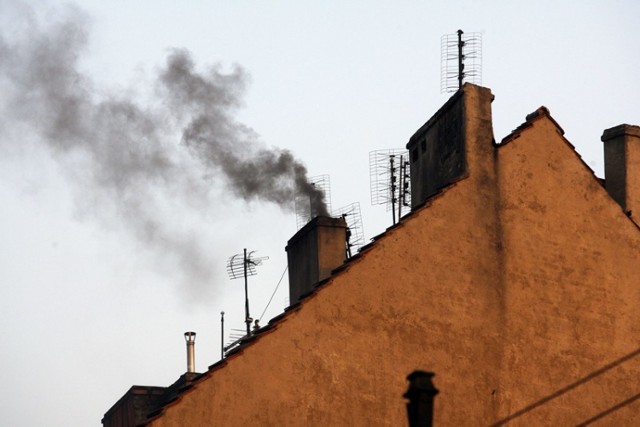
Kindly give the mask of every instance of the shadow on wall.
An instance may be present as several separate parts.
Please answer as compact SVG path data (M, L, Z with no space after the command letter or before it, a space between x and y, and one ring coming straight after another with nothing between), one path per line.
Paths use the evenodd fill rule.
M621 365L640 355L640 348L596 370L573 383L568 385L545 397L515 412L511 415L493 424L492 427L496 427L505 425L510 422L522 417L534 410L539 408L553 400L558 398L599 377ZM607 416L639 399L640 399L640 392L579 423L578 426L585 426L602 419Z

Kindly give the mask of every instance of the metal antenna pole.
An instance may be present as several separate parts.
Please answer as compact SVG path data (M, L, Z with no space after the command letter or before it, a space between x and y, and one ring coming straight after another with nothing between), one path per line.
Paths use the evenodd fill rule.
M401 184L402 188L402 199L404 208L410 206L410 173L408 170L410 166L409 160L409 156L407 154L403 163L403 179Z
M317 216L315 211L314 210L315 206L314 205L313 195L309 194L309 210L310 214L309 217L309 221L310 221L316 216ZM315 183L312 182L311 185L315 190Z
M251 324L253 320L250 315L248 291L248 277L251 276L256 275L256 266L261 265L263 260L269 259L265 257L258 258L254 257L255 251L247 252L246 247L242 253L236 254L229 258L227 265L227 269L230 279L239 279L244 277L245 301L245 312L246 332L247 336L251 335Z
M459 89L463 88L462 87L463 75L464 77L463 50L464 43L462 39L463 30L457 30L458 38L458 73Z
M396 186L395 183L396 179L394 165L394 157L392 154L389 158L390 162L390 178L391 200L391 207L393 224L396 225L395 208L395 204L396 200L395 193Z
M482 33L466 33L460 29L454 34L448 34L441 37L441 92L453 92L461 90L464 83L482 84Z
M399 176L403 176L402 170L403 164L408 163L409 153L403 149L375 150L369 153L371 188L371 205L382 204L386 205L387 211L391 208L392 216L392 220L394 225L399 222L403 209L403 200L410 200L410 196L408 191L404 194L405 188L403 182L398 181Z
M403 161L403 157L401 154L400 158L399 167L400 178L398 188L398 221L400 221L401 217L403 202L403 184L404 178L403 171L404 173Z
M244 252L244 268L245 290L245 319L247 336L251 335L251 329L250 331L251 321L249 311L248 287L248 283L247 266L248 266L247 251L245 247Z
M221 359L224 359L224 316L225 312L223 311L221 311Z

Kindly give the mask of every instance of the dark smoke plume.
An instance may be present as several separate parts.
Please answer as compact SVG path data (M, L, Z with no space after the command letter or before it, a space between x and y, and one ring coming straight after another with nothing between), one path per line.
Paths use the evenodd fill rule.
M140 104L136 99L96 88L90 78L81 72L78 64L87 46L87 18L76 9L67 9L61 21L41 27L36 17L23 5L20 37L13 30L11 40L0 30L0 86L1 130L14 121L33 131L65 167L78 190L77 198L83 210L113 210L137 239L162 257L169 255L190 283L207 283L212 278L211 262L198 242L197 233L181 230L163 221L159 207L171 201L191 208L207 198L208 192L203 177L221 177L233 194L247 201L269 201L291 211L295 197L308 197L318 214L327 214L322 193L308 183L306 168L288 151L264 147L254 132L234 119L233 113L240 105L246 79L244 71L238 67L226 75L216 68L198 74L188 51L178 49L169 55L156 83L162 107L151 108ZM0 145L14 143L3 136ZM212 209L212 204L206 204L201 209Z
M276 203L281 206L291 208L293 197L307 197L311 202L312 209L322 215L327 215L323 193L308 182L306 168L287 150L265 148L256 144L256 137L251 130L234 121L230 115L233 107L237 107L244 82L243 71L237 67L231 75L222 75L214 70L205 76L196 73L191 56L184 50L176 50L167 59L166 67L160 75L160 82L173 111L188 118L183 133L183 140L187 147L201 159L205 165L219 169L228 180L229 188L245 200L259 199Z

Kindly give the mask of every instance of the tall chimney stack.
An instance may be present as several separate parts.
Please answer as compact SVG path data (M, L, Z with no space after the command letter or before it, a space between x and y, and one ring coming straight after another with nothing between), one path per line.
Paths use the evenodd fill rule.
M185 332L184 335L186 341L187 357L187 373L195 373L195 342L196 332Z
M406 146L409 151L410 162L411 198L412 209L423 204L428 198L464 175L467 171L467 160L465 134L465 100L466 94L470 89L467 84L464 89L457 92L412 136ZM488 95L481 99L486 103L491 103Z
M624 124L605 130L601 138L604 144L605 176L605 187L611 196L636 223L640 225L640 126Z

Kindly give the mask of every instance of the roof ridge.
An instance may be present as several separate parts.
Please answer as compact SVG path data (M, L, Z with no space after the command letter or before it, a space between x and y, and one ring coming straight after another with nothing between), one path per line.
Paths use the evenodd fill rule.
M521 132L533 126L533 123L543 117L547 117L554 125L559 131L560 135L564 135L565 133L562 127L558 123L551 115L550 110L545 106L541 106L525 117L525 121L510 133L502 139L500 145L508 143L516 139L520 136Z

